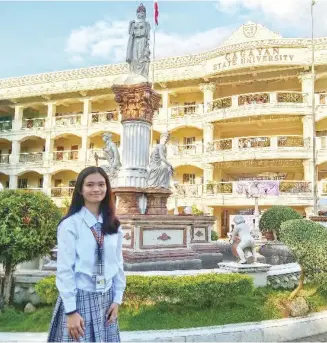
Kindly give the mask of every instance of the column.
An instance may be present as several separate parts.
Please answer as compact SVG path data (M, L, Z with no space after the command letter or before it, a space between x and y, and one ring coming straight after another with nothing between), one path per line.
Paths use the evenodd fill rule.
M18 176L16 175L10 175L9 182L9 188L12 189L17 189L18 185Z
M20 142L17 140L13 140L12 143L12 151L10 157L10 163L14 165L18 163L19 162L20 152Z
M52 123L54 116L55 118L56 108L56 102L48 102L47 105L48 109L47 110L47 117L46 126L49 130L51 128L53 123Z
M14 130L21 130L22 126L23 114L24 107L21 105L16 105L15 106L14 124L14 126L13 124Z
M208 184L209 183L213 182L214 176L214 165L212 164L208 164L204 165L204 173L203 171L204 179L204 185Z
M305 141L306 146L311 147L313 142L313 124L312 115L306 115L306 116L302 118L303 128L303 138ZM316 139L315 137L314 139Z
M315 82L316 75L315 77L314 75L314 81L311 73L302 73L299 77L299 79L302 83L302 92L307 94L307 103L310 107L312 104L312 97L314 96L314 92L312 88L313 86L313 82Z
M87 157L89 142L89 136L88 138L87 134L84 134L82 138L82 146L79 152L79 161L84 161L86 166L88 155Z
M51 196L51 177L52 177L50 173L46 173L44 174L43 175L43 189L44 193L50 196Z
M205 84L200 84L200 89L203 93L204 97L203 96L204 106L204 113L207 113L209 110L210 103L214 100L214 92L216 88L216 84L214 83L203 83Z
M204 150L204 152L207 152L208 147L208 143L212 143L214 140L214 124L210 123L204 123L203 132Z
M45 146L44 159L45 164L49 165L53 158L52 159L54 144L54 140L55 139L51 138L51 133L47 133L46 138Z
M170 90L166 89L160 93L162 97L162 107L163 108L159 109L159 115L160 119L167 120L167 119L169 116L169 112Z
M89 119L90 116L92 112L92 98L84 98L83 101L83 112L82 119L81 121L83 126L87 126L91 120L91 118Z

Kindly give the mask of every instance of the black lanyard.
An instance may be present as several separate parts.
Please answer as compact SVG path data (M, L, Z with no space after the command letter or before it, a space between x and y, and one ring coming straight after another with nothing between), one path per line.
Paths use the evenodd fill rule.
M102 252L101 248L103 247L104 239L104 235L101 229L101 234L99 238L99 236L94 228L95 227L91 227L91 230L94 237L96 241L97 245L98 265L99 275L101 275L103 274L102 267Z

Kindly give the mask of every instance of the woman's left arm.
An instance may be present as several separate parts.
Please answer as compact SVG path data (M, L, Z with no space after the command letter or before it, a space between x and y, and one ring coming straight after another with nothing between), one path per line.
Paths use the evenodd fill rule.
M118 235L117 240L117 250L116 252L117 256L118 270L116 274L113 279L113 302L120 305L122 303L123 295L124 291L126 287L126 278L125 273L123 267L123 256L122 252L123 238L123 231L121 227L119 227L117 235Z

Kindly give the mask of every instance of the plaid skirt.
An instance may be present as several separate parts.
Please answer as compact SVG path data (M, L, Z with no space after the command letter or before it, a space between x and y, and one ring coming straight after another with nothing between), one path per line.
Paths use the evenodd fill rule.
M118 321L110 324L106 324L106 312L113 301L113 295L112 288L105 293L89 292L78 289L76 300L77 310L84 320L85 326L84 337L80 337L78 342L120 342L120 334ZM67 328L67 320L62 299L59 296L54 309L52 320L51 320L47 342L75 342L74 339L70 338Z

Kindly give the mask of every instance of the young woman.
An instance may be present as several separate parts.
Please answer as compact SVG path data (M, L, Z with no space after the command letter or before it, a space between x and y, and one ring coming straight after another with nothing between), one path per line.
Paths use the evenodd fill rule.
M72 198L72 202L67 215L63 218L58 227L58 244L56 285L59 291L59 296L54 311L49 331L48 342L120 342L120 337L118 323L118 308L121 303L126 284L123 268L122 246L123 234L119 221L116 217L110 185L108 177L101 167L87 167L78 176Z

